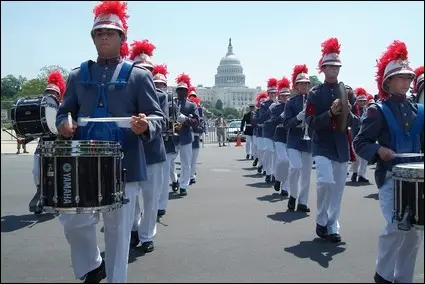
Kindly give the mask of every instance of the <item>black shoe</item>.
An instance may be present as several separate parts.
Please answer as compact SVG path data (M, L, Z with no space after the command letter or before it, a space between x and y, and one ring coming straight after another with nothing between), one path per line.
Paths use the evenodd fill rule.
M180 182L172 182L172 186L170 187L172 187L172 191L175 192L177 192L178 191L180 186L179 183Z
M219 142L219 147L223 147L222 146Z
M309 213L307 212L310 212L310 208L306 205L300 204L298 204L297 209L297 211Z
M280 195L284 197L288 197L289 195L289 193L287 191L283 190L281 190Z
M183 188L180 188L180 196L186 196L187 194L187 190Z
M29 152L25 150L24 153L29 153Z
M223 147L226 147L226 144L223 143Z
M165 215L166 214L166 210L162 209L159 209L157 215L159 217L161 217Z
M148 242L143 242L141 245L142 250L146 253L152 252L154 249L154 245L152 241L146 241Z
M385 279L380 275L377 273L375 273L374 278L375 283L381 283L379 284L383 283L381 284L386 283L394 283L391 281L389 281Z
M321 238L326 238L328 235L327 228L326 226L322 226L318 224L316 224L316 234Z
M266 183L271 183L271 175L266 175L265 180Z
M194 179L190 179L189 185L195 184L196 182L197 181L193 178Z
M338 234L331 234L330 233L329 238L332 243L337 243L341 242L341 236Z
M140 240L138 235L138 231L131 231L130 242L130 246L134 247L138 247L137 246L140 242Z
M351 177L351 182L357 182L357 173L353 173Z
M261 174L263 169L263 167L261 166L257 168L258 175L259 174Z
M293 211L295 208L296 198L295 198L291 196L289 197L291 198L289 198L287 206L289 210Z
M267 174L266 170L265 172L264 170L262 173L263 176L266 176Z
M101 265L97 268L93 270L88 273L87 274L83 283L99 283L104 279L106 278L105 263L103 259Z
M16 154L20 154L20 151L17 151Z
M254 160L254 156L251 156L250 160Z
M258 162L258 158L256 158L253 163L252 166L255 167L257 166Z
M361 183L370 183L370 181L364 177L360 176L358 178L358 182Z
M246 156L246 160L249 160L250 156L248 153Z
M275 191L279 192L280 190L281 182L279 181L275 181L274 186Z

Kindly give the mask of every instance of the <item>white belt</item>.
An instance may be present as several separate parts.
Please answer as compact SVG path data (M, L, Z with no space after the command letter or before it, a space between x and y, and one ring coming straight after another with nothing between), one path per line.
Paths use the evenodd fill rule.
M278 126L277 124L277 128L283 128L285 126L283 124L279 124Z
M251 124L247 124L244 126L253 126Z
M200 134L198 133L193 133L194 136L200 136Z
M264 124L259 124L256 126L263 127Z

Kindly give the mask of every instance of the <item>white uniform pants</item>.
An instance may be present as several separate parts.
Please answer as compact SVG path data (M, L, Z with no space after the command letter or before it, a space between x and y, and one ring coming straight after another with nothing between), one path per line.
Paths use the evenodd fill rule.
M275 178L276 180L281 182L281 189L287 191L289 190L288 185L288 178L289 162L287 152L286 144L281 142L274 142L276 156L275 173Z
M135 200L140 190L140 182L132 182L126 184L125 189L126 195L129 199L129 203L125 204L120 208L112 211L103 213L105 250L105 266L108 283L127 283L127 274L129 247L130 241L131 221L134 215ZM81 279L89 272L99 267L102 260L97 243L96 232L96 225L99 221L99 213L94 214L60 214L59 220L63 226L65 235L71 250L71 258L75 276L77 279Z
M156 234L156 226L158 206L158 201L161 190L160 186L163 179L162 174L163 162L147 165L147 180L141 182L141 192L143 203L143 209L140 205L140 196L137 197L135 207L135 212L132 219L133 226L132 231L138 231L139 238L142 243L152 240ZM143 216L140 215L143 211Z
M246 141L245 145L245 149L246 155L250 155L249 156L253 155L253 136L251 135L245 135Z
M40 156L38 154L34 154L33 165L33 171L34 182L36 186L37 187L40 183Z
M274 167L275 159L275 155L274 142L272 139L268 138L263 138L264 148L263 169L266 171L267 175L273 175L275 170Z
M257 138L254 134L252 137L252 155L255 157L253 158L258 158L257 143Z
M302 152L288 147L287 152L289 160L289 173L288 175L289 187L291 190L291 196L298 199L298 204L307 205L308 201L309 193L311 172L312 166L312 154L307 152Z
M192 148L191 163L191 172L190 179L196 179L196 170L197 172L196 164L198 159L200 148Z
M313 157L316 165L317 183L317 208L316 223L322 226L326 226L327 228L328 234L338 234L340 226L338 220L340 212L340 208L344 189L347 176L348 162L338 162L332 161L322 155Z
M158 209L161 210L166 210L167 208L169 196L169 175L171 162L174 163L173 156L175 154L169 153L171 154L167 154L167 158L166 162L164 162L162 167L163 175L162 181L161 184L161 191L159 196L158 205Z
M175 171L175 161L179 153L179 149L180 149L179 145L177 145L175 146L176 150L176 153L172 154L172 156L170 162L170 173L169 171L171 181L173 182L177 182L178 181L178 177L176 172Z
M264 146L263 137L257 137L256 142L257 140L257 149L258 157L259 161L257 165L259 167L264 165L263 161L264 159L264 149L263 151Z
M350 171L354 173L357 173L359 176L366 177L366 171L368 163L367 161L356 154L356 161L351 164Z
M186 145L180 145L180 160L181 164L180 179L180 188L186 189L187 190L189 186L191 171L192 146L192 144L190 143Z
M414 274L414 269L418 251L423 238L423 231L416 230L412 228L410 231L402 231L397 229L397 223L392 223L392 215L394 198L393 191L393 182L392 178L388 178L379 190L379 198L381 210L386 221L386 224L379 237L378 250L378 254L376 264L376 272L386 280L396 283L412 283Z

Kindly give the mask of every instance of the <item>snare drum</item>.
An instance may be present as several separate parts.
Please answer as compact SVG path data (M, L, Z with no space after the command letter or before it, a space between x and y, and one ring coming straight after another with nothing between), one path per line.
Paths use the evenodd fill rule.
M395 165L393 168L393 180L394 184L393 188L394 196L394 220L398 222L398 228L401 230L409 230L412 226L423 231L424 221L424 164L420 162L418 163L407 163Z
M122 168L122 154L121 145L117 142L89 140L58 140L42 142L40 149L40 173L41 179L40 188L41 204L44 211L52 213L61 212L79 214L101 212L107 212L121 207L125 200L124 192L125 172Z
M19 98L11 107L11 119L12 125L17 135L25 137L26 136L48 136L57 135L58 131L55 124L56 120L56 116L59 105L57 98L53 95L48 94L37 97Z

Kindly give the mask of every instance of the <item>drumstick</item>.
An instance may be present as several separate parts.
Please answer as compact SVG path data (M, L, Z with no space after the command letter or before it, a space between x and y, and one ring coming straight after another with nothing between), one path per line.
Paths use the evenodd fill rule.
M418 157L422 157L425 155L422 153L396 153L394 156L394 157L399 158L411 158Z
M78 119L78 121L82 123L91 122L99 122L97 123L104 122L129 122L131 121L131 117L109 117L95 118L84 117ZM163 120L164 118L160 116L150 116L148 117L144 117L149 121Z
M73 128L73 124L71 112L68 112L68 123L70 128Z

